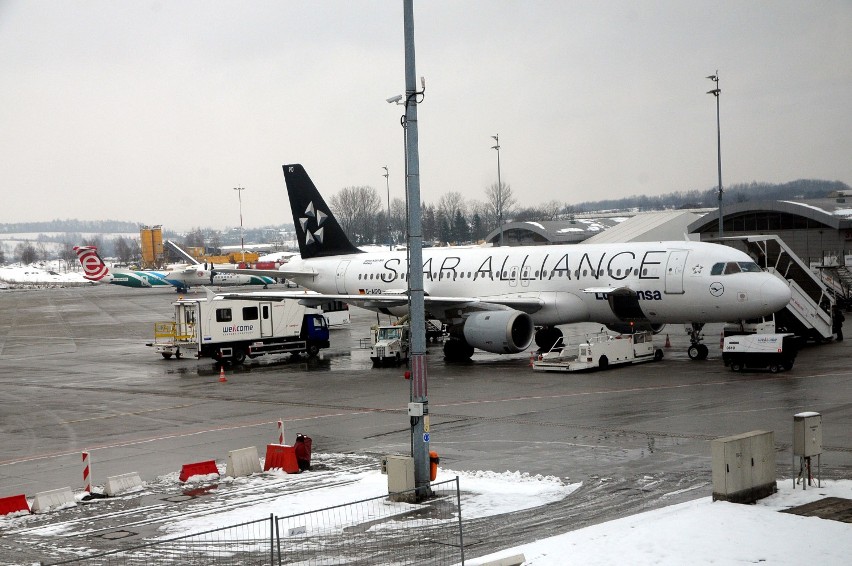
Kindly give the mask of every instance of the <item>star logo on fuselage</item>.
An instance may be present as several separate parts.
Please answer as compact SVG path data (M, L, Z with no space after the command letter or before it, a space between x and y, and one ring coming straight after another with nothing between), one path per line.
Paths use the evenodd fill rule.
M299 221L301 228L304 233L305 241L306 245L315 244L323 244L324 230L322 226L328 215L320 210L316 209L313 202L310 202L304 212L304 216L300 217ZM314 219L315 228L312 232L309 228L310 220Z
M703 266L701 265L694 265L692 269L692 274L697 275L701 274L703 270Z

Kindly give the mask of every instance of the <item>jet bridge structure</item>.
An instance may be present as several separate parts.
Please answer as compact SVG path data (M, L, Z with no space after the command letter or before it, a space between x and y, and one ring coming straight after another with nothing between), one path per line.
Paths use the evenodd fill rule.
M787 282L792 292L792 298L786 308L775 314L776 331L784 330L810 340L821 341L832 339L832 312L836 300L834 294L823 282L777 235L745 235L720 238L718 242L730 245L740 242L761 267L781 278Z

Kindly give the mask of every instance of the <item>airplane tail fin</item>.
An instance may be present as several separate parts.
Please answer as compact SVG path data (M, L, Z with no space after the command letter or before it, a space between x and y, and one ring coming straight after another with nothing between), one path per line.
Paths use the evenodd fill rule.
M100 281L110 275L109 269L98 253L96 247L92 246L75 246L73 249L77 255L84 271L84 278L90 281Z
M361 253L350 241L301 164L283 165L284 173L301 256L305 258Z

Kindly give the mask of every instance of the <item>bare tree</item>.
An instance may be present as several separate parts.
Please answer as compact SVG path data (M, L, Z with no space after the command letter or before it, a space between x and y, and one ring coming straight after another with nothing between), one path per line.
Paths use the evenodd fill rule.
M331 198L331 206L335 212L335 216L346 234L357 244L374 242L377 231L376 227L381 207L381 200L376 189L370 186L354 186L345 188Z
M118 236L114 242L114 246L115 254L121 263L125 264L125 265L129 263L131 258L131 250L130 246L127 241L123 236Z
M38 251L32 243L28 242L21 242L15 248L15 255L21 263L25 265L33 263L38 260Z
M486 203L488 206L488 214L485 220L488 225L496 228L498 221L498 214L501 209L504 222L507 218L511 218L517 202L513 195L511 187L507 183L502 183L502 191L496 182L495 183L486 188Z

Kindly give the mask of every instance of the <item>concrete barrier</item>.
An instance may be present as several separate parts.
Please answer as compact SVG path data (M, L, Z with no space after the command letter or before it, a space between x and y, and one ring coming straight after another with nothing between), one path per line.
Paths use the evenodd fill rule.
M261 468L257 448L253 446L251 447L229 451L226 469L226 475L233 477L241 477L261 472Z
M70 487L65 487L59 489L36 493L32 507L32 513L46 512L54 508L67 506L72 504L76 506L76 501Z
M137 472L130 473L113 476L108 477L106 482L105 491L106 495L111 496L117 495L123 492L127 492L134 489L142 486L142 480Z
M525 558L524 554L520 554L511 556L486 562L476 562L476 566L521 566L525 562Z

